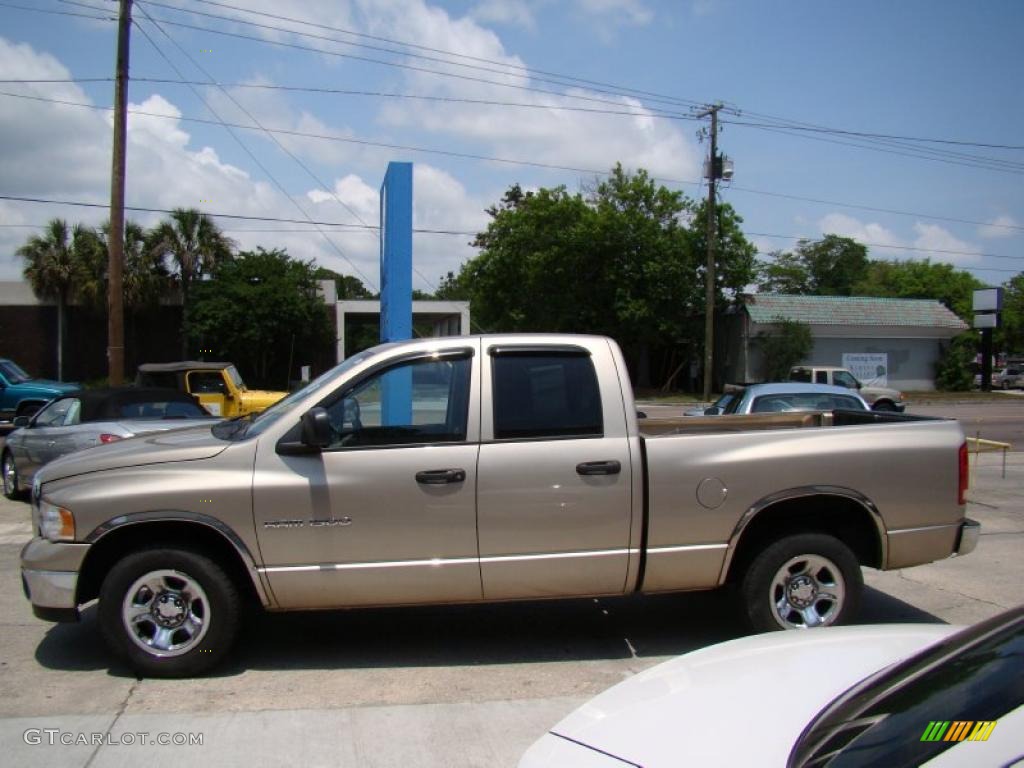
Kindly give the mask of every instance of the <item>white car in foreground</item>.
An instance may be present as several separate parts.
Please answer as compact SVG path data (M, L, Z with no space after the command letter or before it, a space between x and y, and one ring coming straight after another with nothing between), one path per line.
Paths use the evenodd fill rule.
M1024 766L1024 610L1023 606L965 629L941 625L875 625L756 635L701 649L654 667L602 693L566 717L526 752L519 768L580 768L753 766L807 768L850 766Z

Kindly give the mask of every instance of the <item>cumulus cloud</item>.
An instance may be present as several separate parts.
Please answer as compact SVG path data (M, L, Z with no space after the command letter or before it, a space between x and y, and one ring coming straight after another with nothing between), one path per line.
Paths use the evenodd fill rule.
M445 171L421 162L414 166L413 227L419 229L440 229L461 233L474 233L486 227L485 202L471 195L459 181ZM356 175L350 174L337 180L329 193L319 189L308 191L307 197L312 205L311 210L319 220L351 221L353 211L365 222L376 226L379 212L379 187ZM459 266L477 252L467 244L473 237L468 234L444 234L416 233L413 241L414 287L428 291L436 290L438 278L449 271L458 271ZM343 245L346 255L376 288L379 256L379 241L375 231L351 231L334 235Z
M980 250L975 246L956 237L946 229L938 225L918 222L914 226L914 230L917 235L913 242L913 247L923 250L940 252L932 256L933 260L940 261L947 261L959 264L971 264L980 261Z
M1021 226L1017 220L1009 215L1004 214L996 217L978 229L978 233L980 237L988 239L999 239L1012 237L1019 234Z
M530 30L536 29L536 22L532 8L525 0L481 0L470 12L470 16L481 23L515 26Z
M584 12L596 15L611 16L619 21L638 26L645 26L652 21L654 14L641 0L577 0L577 4Z
M878 248L883 249L887 246L900 246L905 245L896 234L878 223L864 223L851 216L839 213L831 213L819 220L819 226L823 234L835 234L853 239L865 244L869 244L873 251Z
M936 224L917 222L913 225L913 236L901 236L878 223L866 223L845 214L830 213L818 222L822 234L832 233L851 238L868 246L871 254L875 258L900 259L925 259L965 266L976 264L981 258L981 250L976 246L957 237L944 227Z

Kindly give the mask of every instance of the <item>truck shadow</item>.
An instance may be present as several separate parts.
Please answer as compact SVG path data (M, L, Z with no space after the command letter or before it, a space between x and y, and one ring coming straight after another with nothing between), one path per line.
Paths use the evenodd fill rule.
M749 634L738 618L734 604L724 593L694 593L614 599L589 599L298 613L258 614L247 619L233 655L212 673L212 677L236 676L248 670L270 671L463 666L641 658L677 655ZM37 647L35 658L44 667L69 671L109 669L110 675L130 677L132 671L111 656L100 639L93 606L85 611L80 624L52 626ZM866 587L858 623L943 623L939 618L880 591Z

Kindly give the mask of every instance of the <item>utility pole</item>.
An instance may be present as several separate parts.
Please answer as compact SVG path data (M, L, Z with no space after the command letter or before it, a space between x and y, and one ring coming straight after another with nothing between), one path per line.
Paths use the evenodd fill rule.
M110 386L121 386L124 378L124 356L123 255L125 225L124 216L126 166L127 93L129 66L129 48L132 0L120 0L117 57L116 61L115 102L111 184L110 220L108 239L108 377Z
M720 166L717 153L718 113L723 105L719 103L710 106L697 114L700 118L711 116L710 139L710 150L707 175L708 181L707 225L706 235L707 245L706 265L705 328L705 344L703 390L703 398L706 402L711 400L713 361L715 286L715 260L714 247L716 236L716 180L720 174Z

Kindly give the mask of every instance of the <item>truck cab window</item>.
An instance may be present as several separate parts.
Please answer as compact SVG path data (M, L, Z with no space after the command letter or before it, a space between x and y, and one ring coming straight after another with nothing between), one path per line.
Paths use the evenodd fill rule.
M334 439L329 447L333 449L465 441L467 430L471 360L468 356L456 359L421 359L398 364L373 374L347 390L326 407L334 433Z
M529 438L599 436L603 434L600 392L594 366L589 356L581 354L549 353L512 353L500 353L493 357L494 397L494 435L496 439L525 439Z

